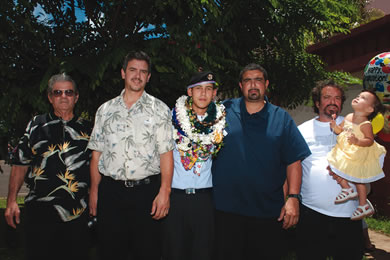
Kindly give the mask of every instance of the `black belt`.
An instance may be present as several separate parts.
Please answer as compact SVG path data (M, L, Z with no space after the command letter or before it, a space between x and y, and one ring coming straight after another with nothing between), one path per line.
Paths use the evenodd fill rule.
M191 195L189 194L203 193L207 193L212 191L212 190L211 186L210 188L204 188L198 189L192 188L182 189L172 188L171 191L173 193L184 194Z
M102 176L104 180L113 183L117 183L129 188L146 184L150 184L153 181L155 181L159 179L160 175L158 174L159 175L154 175L147 177L143 179L137 180L116 180L110 177L103 175Z

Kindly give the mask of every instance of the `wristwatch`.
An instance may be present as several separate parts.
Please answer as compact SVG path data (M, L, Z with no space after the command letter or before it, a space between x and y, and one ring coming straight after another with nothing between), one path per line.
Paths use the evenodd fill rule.
M302 198L300 194L289 194L288 193L287 198L297 198L300 203L302 200Z

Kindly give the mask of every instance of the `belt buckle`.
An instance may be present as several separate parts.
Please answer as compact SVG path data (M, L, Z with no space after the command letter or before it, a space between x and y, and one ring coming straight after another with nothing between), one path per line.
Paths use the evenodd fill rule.
M190 194L195 194L195 188L188 188L186 189L185 190L185 194L189 195Z
M126 180L124 183L125 187L129 188L134 187L134 182L131 180Z

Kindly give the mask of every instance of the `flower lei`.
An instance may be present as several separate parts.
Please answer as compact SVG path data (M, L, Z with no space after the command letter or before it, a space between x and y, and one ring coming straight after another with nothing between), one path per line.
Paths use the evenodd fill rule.
M226 114L223 104L211 102L208 108L203 121L199 121L197 116L192 107L192 97L181 96L177 101L172 114L172 121L174 126L173 137L175 140L181 157L181 161L185 169L188 170L192 169L196 162L206 161L210 156L215 157L223 145L223 132L226 124L225 116ZM200 175L199 169L195 166L194 173Z

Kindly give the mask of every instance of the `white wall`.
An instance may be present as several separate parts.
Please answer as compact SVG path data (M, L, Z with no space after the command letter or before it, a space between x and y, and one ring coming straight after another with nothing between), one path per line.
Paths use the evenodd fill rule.
M373 8L380 9L386 14L390 14L390 5L389 0L372 0L372 1L369 5L369 7Z

